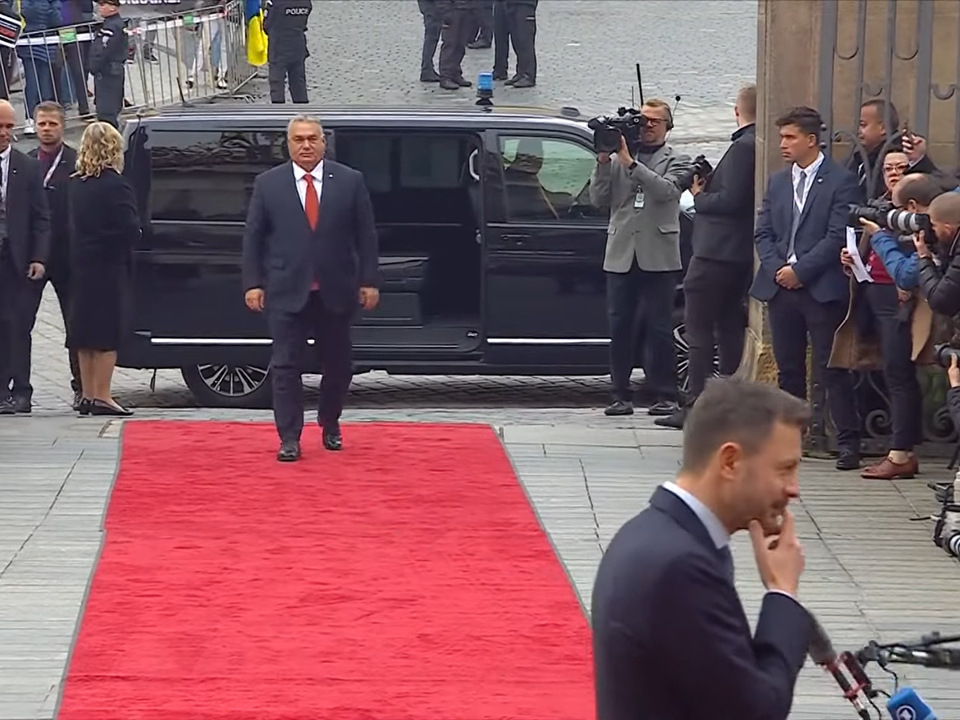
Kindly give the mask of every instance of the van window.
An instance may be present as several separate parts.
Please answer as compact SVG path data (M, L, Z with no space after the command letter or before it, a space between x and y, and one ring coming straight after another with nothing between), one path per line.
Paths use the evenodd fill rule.
M508 220L567 220L573 217L589 216L600 217L605 212L590 206L588 192L590 177L597 160L593 151L575 142L556 138L528 136L519 137L501 136L500 147L503 164L504 188Z
M173 131L153 130L149 142L152 171L150 199L152 220L159 221L245 222L254 182L257 175L289 159L284 131Z

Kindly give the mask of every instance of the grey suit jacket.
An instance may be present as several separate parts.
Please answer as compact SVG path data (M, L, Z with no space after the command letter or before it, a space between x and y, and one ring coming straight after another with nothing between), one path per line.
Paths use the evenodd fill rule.
M639 269L655 272L678 271L682 269L679 242L679 201L682 191L677 184L677 179L689 170L692 164L689 156L676 152L668 145L664 145L649 158L646 164L639 162L633 170L627 170L615 157L608 163L597 163L591 178L589 191L592 204L611 211L603 269L608 272L625 273L629 271L635 256ZM635 201L639 188L644 192L644 205L642 209L635 208Z

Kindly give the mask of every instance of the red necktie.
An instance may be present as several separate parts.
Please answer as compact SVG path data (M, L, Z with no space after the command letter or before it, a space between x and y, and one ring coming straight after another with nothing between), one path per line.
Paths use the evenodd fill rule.
M319 199L314 181L313 176L308 174L302 179L307 183L305 199L305 211L308 222L312 230L316 230L319 216Z

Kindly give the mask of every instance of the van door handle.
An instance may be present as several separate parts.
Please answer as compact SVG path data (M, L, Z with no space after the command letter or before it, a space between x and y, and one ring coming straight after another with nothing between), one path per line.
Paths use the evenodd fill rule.
M525 234L506 234L501 237L504 242L511 243L517 245L523 245L526 241L530 239L530 236Z

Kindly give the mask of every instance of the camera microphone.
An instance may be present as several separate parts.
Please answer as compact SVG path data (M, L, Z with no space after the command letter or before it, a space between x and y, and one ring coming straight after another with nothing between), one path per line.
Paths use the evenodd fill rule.
M871 715L859 697L860 690L870 691L870 682L854 657L844 654L843 659L836 653L828 636L815 617L811 614L813 625L812 637L808 646L808 653L812 661L816 664L824 667L833 677L843 692L844 696L853 706L863 720L871 720ZM844 664L854 678L855 686L850 683L843 671Z

